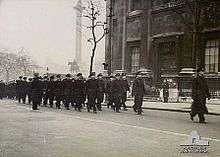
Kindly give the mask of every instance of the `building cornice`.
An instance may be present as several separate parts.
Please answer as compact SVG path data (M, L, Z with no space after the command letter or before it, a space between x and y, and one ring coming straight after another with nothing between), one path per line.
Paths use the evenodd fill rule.
M125 41L128 42L134 42L141 41L141 38L129 38Z
M152 8L151 11L152 14L156 14L162 12L172 11L173 10L185 8L185 5L183 4L178 4L176 5L166 6L156 7Z
M129 12L127 16L128 18L132 18L141 16L143 14L143 10L134 10L136 11Z
M184 32L170 32L166 33L163 33L154 35L151 37L152 39L163 38L173 36L177 36L184 35Z
M220 27L215 27L217 28L213 28L205 29L201 32L203 33L209 33L213 32L220 31Z

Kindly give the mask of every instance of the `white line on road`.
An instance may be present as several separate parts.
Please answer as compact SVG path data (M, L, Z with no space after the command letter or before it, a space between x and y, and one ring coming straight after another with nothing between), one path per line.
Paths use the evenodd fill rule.
M126 127L138 129L148 130L149 131L161 133L171 135L181 136L188 137L189 135L181 133L178 133L170 131L163 130L157 129L149 128L138 126L126 124L116 123L118 122L106 121L94 119L85 118L77 116L77 117L74 118L86 121L101 123L109 124L122 127ZM212 138L204 137L202 138L210 141L220 142L220 139Z

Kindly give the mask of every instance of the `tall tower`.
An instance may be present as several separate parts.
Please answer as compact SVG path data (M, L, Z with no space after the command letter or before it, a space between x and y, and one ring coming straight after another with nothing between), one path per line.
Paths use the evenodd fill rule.
M78 0L77 4L74 8L76 13L76 23L75 38L75 60L79 67L81 67L82 61L82 15L83 9L82 4L82 0Z

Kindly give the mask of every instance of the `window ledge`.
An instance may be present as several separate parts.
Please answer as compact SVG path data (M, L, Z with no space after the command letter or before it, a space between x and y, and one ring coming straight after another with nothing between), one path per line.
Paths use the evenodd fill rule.
M220 78L220 72L216 73L206 73L204 74L206 78Z
M135 10L133 11L132 11L128 13L128 17L138 16L143 13L143 10Z

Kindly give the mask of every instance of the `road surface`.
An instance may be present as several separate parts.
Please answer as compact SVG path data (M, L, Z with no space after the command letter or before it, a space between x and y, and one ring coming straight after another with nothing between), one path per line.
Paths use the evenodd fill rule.
M104 107L102 112L98 112L98 114L88 113L85 110L80 113L73 110L68 111L64 110L59 110L41 107L39 111L32 111L31 106L20 104L11 100L0 100L0 157L162 157L178 157L176 156L192 157L196 156L203 157L219 157L220 151L220 116L214 116L210 115L206 116L208 124L201 124L197 122L191 122L187 113L181 113L145 110L142 116L137 115L131 110L120 113L116 113ZM202 138L210 142L209 152L204 154L190 153L181 153L181 149L180 144L185 141L193 130L198 131Z

